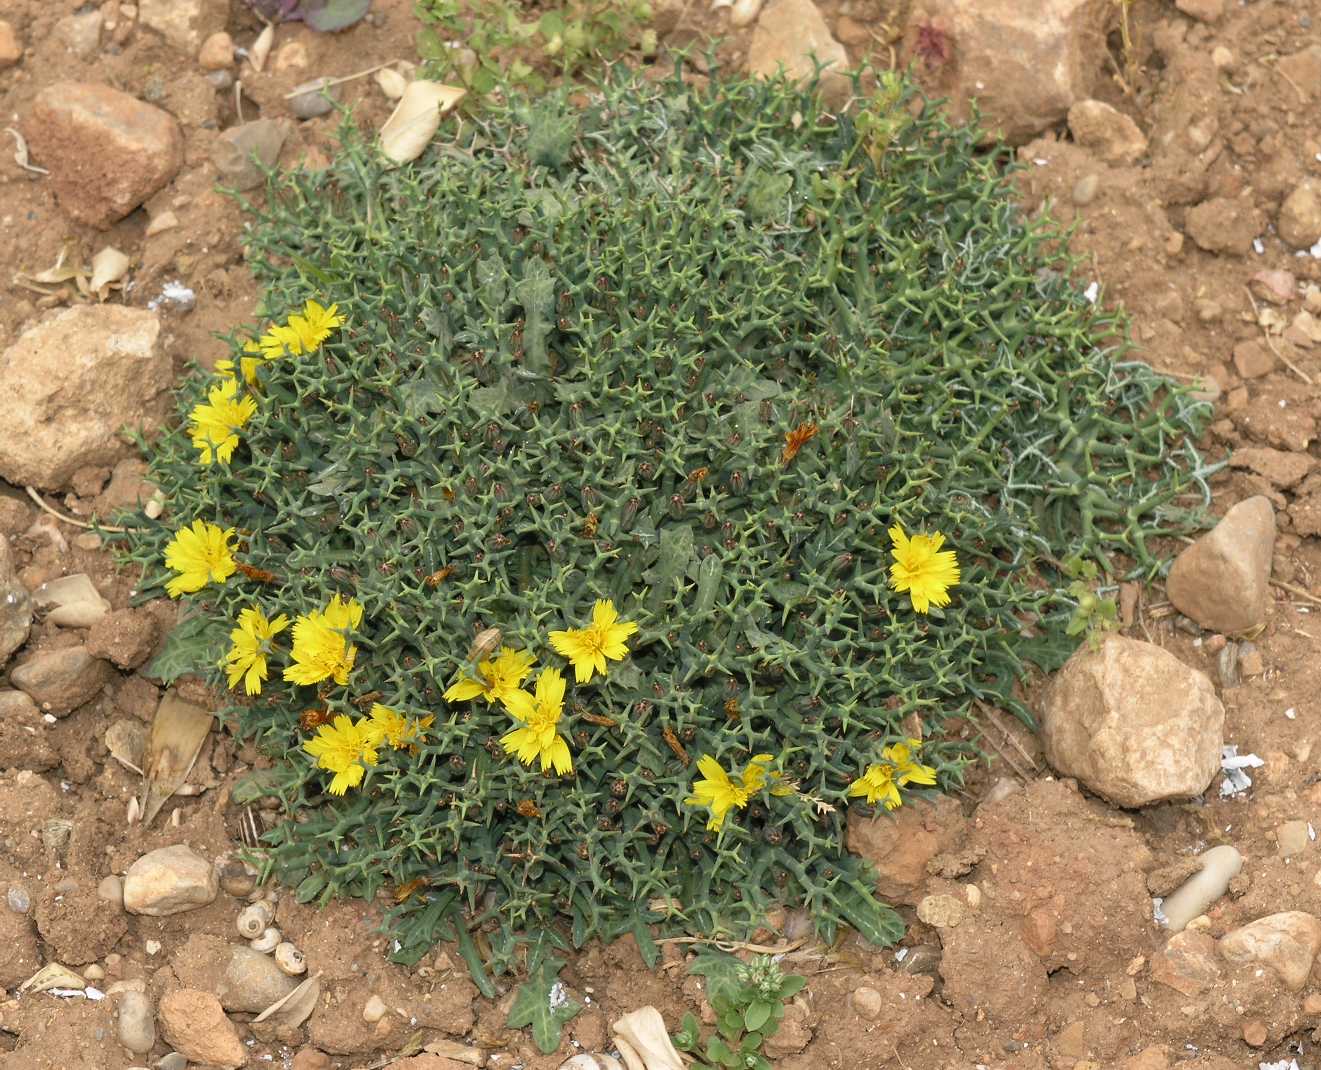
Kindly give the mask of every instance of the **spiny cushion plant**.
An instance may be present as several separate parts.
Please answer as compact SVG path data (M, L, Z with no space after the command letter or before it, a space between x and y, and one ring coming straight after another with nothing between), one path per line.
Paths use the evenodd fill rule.
M872 898L869 868L843 847L849 808L897 807L908 792L957 787L974 744L949 738L978 701L1021 711L1014 685L1070 620L1058 562L1073 554L1148 576L1161 567L1151 537L1185 527L1205 474L1189 444L1204 412L1182 391L1105 347L1121 330L1071 286L1057 231L1021 217L1000 159L892 77L863 109L828 115L812 93L779 81L644 82L619 74L578 108L561 98L489 104L415 164L393 170L347 125L343 153L326 171L277 177L248 237L269 320L233 340L234 360L184 390L182 427L152 446L152 472L170 505L166 518L129 536L149 596L169 584L187 608L169 660L233 689L232 719L277 759L255 790L280 797L292 818L267 833L268 865L306 900L389 893L398 958L415 961L435 939L453 937L502 966L520 932L561 931L576 943L661 923L707 935L746 932L776 903L805 904L825 936L846 922L877 942L900 935L898 916Z

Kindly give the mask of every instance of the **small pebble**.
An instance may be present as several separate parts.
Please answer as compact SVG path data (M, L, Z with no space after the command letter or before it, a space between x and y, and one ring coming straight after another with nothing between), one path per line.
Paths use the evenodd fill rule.
M870 1021L876 1020L880 1015L883 1009L883 998L880 992L874 988L867 986L861 986L853 991L851 998L854 1011L861 1017Z
M228 70L216 70L208 72L205 76L206 80L216 89L220 91L224 91L229 89L233 86L234 82L233 74Z
M27 890L21 886L13 885L8 890L6 896L7 904L12 911L19 914L27 914L31 906L30 896Z
M1076 206L1084 206L1090 204L1095 198L1099 190L1099 177L1093 173L1082 177L1074 184L1071 194L1071 199Z
M290 98L289 103L291 110L296 117L304 120L327 114L333 109L335 98L338 92L338 87L327 85L332 79L319 78L298 85L293 90L297 95Z
M1307 823L1303 820L1291 820L1280 825L1276 830L1278 853L1283 857L1288 857L1299 854L1309 846L1310 840Z
M112 874L105 877L98 883L97 894L100 898L113 905L118 909L123 909L123 883L120 877Z
M378 1022L383 1018L387 1010L385 1003L378 995L373 994L367 1000L363 1008L362 1015L364 1021L370 1024Z
M234 41L228 33L222 31L210 35L203 43L198 55L198 63L203 70L210 71L226 70L234 63Z
M98 982L105 979L105 970L99 965L94 963L82 969L82 973L86 981Z
M1252 1019L1243 1023L1242 1034L1245 1043L1254 1048L1263 1046L1267 1038L1267 1029L1264 1023L1256 1019Z
M178 1052L171 1052L163 1057L155 1063L155 1070L187 1070L187 1058Z
M318 1049L309 1047L301 1050L294 1056L291 1070L331 1070L332 1064L328 1055Z
M1234 62L1234 57L1232 52L1221 44L1214 49L1211 56L1213 64L1217 69L1222 70L1226 69L1232 66Z
M154 956L160 952L162 945L159 941L152 939L148 939L144 945L147 956Z
M153 1009L150 1001L144 993L129 991L119 996L117 1032L119 1042L135 1054L142 1055L149 1053L155 1043L156 1033Z

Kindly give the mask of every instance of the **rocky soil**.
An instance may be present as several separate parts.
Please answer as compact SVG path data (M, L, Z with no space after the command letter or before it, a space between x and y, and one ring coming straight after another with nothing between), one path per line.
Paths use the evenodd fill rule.
M1031 688L1040 736L997 714L983 724L988 764L961 794L849 825L849 845L877 863L881 893L903 910L910 929L899 949L801 944L802 919L791 910L758 935L810 979L770 1051L782 1070L890 1066L1157 1070L1316 1065L1321 1032L1321 745L1321 622L1321 474L1314 445L1321 405L1321 0L1135 0L1126 10L1113 0L778 0L709 10L706 0L657 0L656 30L672 46L724 35L718 58L737 69L804 71L806 50L837 62L909 63L959 111L975 96L986 123L1017 146L1023 207L1077 224L1071 240L1088 293L1131 314L1137 358L1198 386L1216 405L1204 455L1230 462L1211 479L1221 526L1181 552L1166 587L1121 590L1123 631ZM120 428L158 426L178 375L225 353L215 336L252 319L256 293L238 243L243 217L217 186L255 187L251 151L279 167L323 165L338 120L287 99L297 84L415 57L409 0L376 0L370 19L337 36L284 24L261 71L246 58L262 27L244 5L223 0L0 0L0 260L10 267L0 308L0 479L0 1070L122 1070L127 1067L554 1068L574 1052L607 1050L610 1021L652 1003L674 1028L686 1010L711 1012L676 943L650 972L630 940L584 950L564 973L574 995L590 1003L549 1058L504 1023L507 1000L480 999L451 947L409 970L386 963L379 904L341 903L319 912L254 883L232 852L276 815L231 801L235 779L264 761L221 729L211 732L186 785L151 822L131 821L142 782L132 763L161 708L212 704L198 687L163 690L142 671L174 620L170 604L129 607L132 583L79 521L118 508L161 508ZM366 126L380 125L392 104L369 77L337 89ZM827 75L826 91L842 101L848 84ZM258 1013L293 992L281 1011L259 1022Z

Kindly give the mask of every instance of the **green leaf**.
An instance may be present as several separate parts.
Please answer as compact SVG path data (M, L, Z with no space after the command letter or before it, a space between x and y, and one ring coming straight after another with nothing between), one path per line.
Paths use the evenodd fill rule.
M562 34L565 27L564 17L559 12L549 11L541 16L537 24L537 28L543 38L548 40L558 34Z
M775 1005L765 1000L756 1000L745 1009L743 1016L745 1026L748 1031L756 1031L761 1029L771 1017Z
M841 885L833 893L842 915L868 942L880 946L887 946L896 942L904 935L904 922L893 909L879 902L859 885Z
M370 7L371 0L305 0L298 6L304 21L311 29L321 32L331 32L344 29L361 20L367 13Z
M168 634L161 652L144 671L144 675L168 686L184 675L205 671L217 665L222 657L230 628L225 621L216 619L186 606L173 630Z
M783 978L778 991L778 996L781 1001L786 1001L790 999L805 987L807 983L807 977L800 975L788 975Z
M675 1045L680 1051L687 1052L693 1051L697 1046L700 1035L700 1022L692 1012L687 1012L684 1017L680 1031L672 1038Z
M721 1039L714 1037L708 1042L708 1058L727 1066L736 1066L740 1060L738 1055Z
M717 1027L722 1035L732 1040L738 1038L743 1032L743 1015L737 1011L732 1011L719 1015L717 1021Z
M327 884L326 877L319 873L308 876L296 888L295 895L296 901L300 903L307 903L314 899Z
M742 964L733 956L720 951L704 950L699 952L689 967L689 973L706 978L707 999L718 1013L722 1013L722 1007L732 1009L734 996L741 987L737 977L738 970Z
M569 998L557 976L565 961L548 954L533 966L528 980L519 986L507 1019L507 1025L511 1028L531 1027L534 1042L544 1054L550 1054L559 1049L562 1027L581 1011L581 1005Z

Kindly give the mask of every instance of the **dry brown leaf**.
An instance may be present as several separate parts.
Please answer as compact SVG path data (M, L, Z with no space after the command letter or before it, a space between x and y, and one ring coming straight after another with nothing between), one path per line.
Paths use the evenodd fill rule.
M648 1005L633 1011L613 1023L611 1027L619 1050L630 1070L685 1070L683 1061L671 1042L660 1012L653 1006Z
M408 80L396 70L389 68L385 68L376 72L375 80L384 94L391 100L399 100L403 95L408 85Z
M147 727L138 720L121 719L112 724L105 734L105 743L112 757L131 770L141 775L147 744Z
M84 978L55 961L43 967L20 985L17 991L34 993L48 990L52 988L83 989L87 986Z
M282 1023L295 1028L301 1025L315 1009L320 993L320 971L305 980L289 993L265 1009L254 1019L252 1024L258 1024L278 1015Z
M274 23L268 23L259 35L249 50L248 60L254 71L261 73L273 46L275 35L275 27Z
M420 80L409 83L396 107L379 132L382 153L393 162L401 164L417 158L425 149L438 129L441 118L456 106L466 94L466 90L434 81Z
M191 771L213 723L213 716L210 711L183 701L170 690L162 700L154 717L144 770L146 777L142 805L144 825L149 825L165 803L184 782Z

